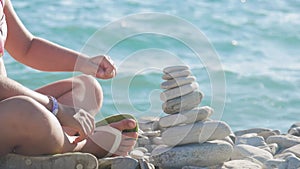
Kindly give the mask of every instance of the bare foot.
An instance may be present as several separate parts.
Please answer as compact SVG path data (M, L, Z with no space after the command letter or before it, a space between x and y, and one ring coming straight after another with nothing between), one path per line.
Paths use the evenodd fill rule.
M82 150L84 152L92 153L93 154L99 158L102 158L108 155L109 156L124 156L128 155L128 152L131 151L136 143L136 140L138 136L138 132L122 132L123 130L127 130L132 129L136 127L136 121L132 119L125 119L118 122L112 123L110 125L99 127L96 128L94 134L88 137L86 141L87 141L85 145Z

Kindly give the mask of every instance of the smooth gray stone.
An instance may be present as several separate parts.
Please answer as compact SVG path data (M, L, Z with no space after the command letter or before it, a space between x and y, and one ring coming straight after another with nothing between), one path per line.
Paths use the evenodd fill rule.
M155 169L155 166L152 164L147 162L143 159L140 159L138 160L139 164L139 169Z
M163 141L165 144L170 146L187 144L192 143L202 143L208 141L220 139L222 139L228 136L231 132L231 130L229 126L225 122L219 121L200 121L193 124L171 127L167 129L162 133L162 137Z
M287 169L288 165L288 162L286 160L280 159L269 159L271 160L267 160L264 164L264 167L267 169Z
M189 84L196 81L196 78L193 76L189 76L185 77L180 77L169 80L166 81L161 84L161 88L164 89L169 89L185 85L185 84Z
M186 77L191 75L192 74L190 70L182 70L180 71L176 71L169 73L163 75L162 78L162 79L167 80L169 80L180 77Z
M295 145L300 144L300 137L295 136L291 135L275 135L277 136L273 136L267 137L269 138L265 141L269 144L273 143L277 143L280 148L281 149L285 149L291 147Z
M211 166L223 163L229 159L233 148L229 143L218 140L214 140L216 141L211 141L200 144L191 144L173 147L160 146L153 150L152 155L154 161L154 165L158 166L164 169L180 169L185 166Z
M150 131L159 130L159 127L158 122L159 118L157 117L153 117L150 116L146 117L140 117L138 120L139 128L144 131Z
M297 123L292 124L290 128L300 127L300 122L295 122Z
M289 148L285 149L282 153L293 153L296 157L300 158L300 144L296 144L298 145L295 145Z
M242 144L238 144L240 145L235 145L234 148L233 152L231 155L231 159L234 160L250 159L254 159L258 161L261 166L266 160L273 159L273 155L267 151L261 149L253 146Z
M163 111L168 114L172 114L176 113L190 110L196 107L200 104L203 97L203 94L199 91L195 91L191 93L184 96L180 97L164 102L162 106Z
M274 143L270 144L268 144L269 150L270 148L270 153L273 155L277 154L278 150L279 152L279 148L278 144Z
M292 153L281 153L277 154L273 157L276 159L284 159L285 160L289 158L290 157L297 157Z
M143 145L147 145L151 143L149 138L145 136L138 138L137 142L139 146Z
M160 95L160 99L163 101L165 101L173 99L177 97L180 97L188 94L198 89L198 83L194 82L193 83L184 85L179 87L170 89L163 91Z
M188 70L191 68L189 66L185 65L177 65L175 66L170 66L163 69L163 72L166 73L176 72L177 71Z
M128 157L122 157L118 156L120 157L106 158L99 159L99 168L97 169L139 169L139 165L138 160Z
M288 165L287 169L299 169L300 167L300 159L296 157L288 157L287 159Z
M234 143L230 137L231 136L228 136L222 139L219 139L225 141L232 145L233 147L234 145Z
M137 147L135 148L134 149L134 150L138 150L143 152L144 153L148 153L148 150L144 147Z
M249 129L236 131L233 133L237 136L241 136L245 134L254 133L258 134L262 132L271 131L272 131L272 129L262 128L251 128L253 129Z
M236 139L235 145L236 143L236 145L240 144L244 144L251 145L256 147L261 146L267 146L267 145L264 140L264 138L260 136L246 137L241 136L237 136Z
M300 136L300 127L293 127L295 128L291 128L288 130L288 134L290 134L296 136Z
M143 136L150 137L157 137L161 135L161 131L159 130L155 130L157 131L146 131L142 133Z
M250 161L246 160L231 160L233 161L228 161L224 163L222 167L219 169L261 169L263 168L259 165Z
M265 140L269 137L272 136L281 134L280 133L280 131L278 130L273 130L271 131L263 131L259 133L258 132L258 136L262 136Z
M156 145L163 145L164 143L161 137L156 137L152 139L152 142Z
M167 127L176 126L180 124L188 124L207 119L212 113L213 115L213 110L211 107L205 106L203 107L198 107L191 110L182 112L175 114L165 116L160 118L159 123L160 126L163 127Z

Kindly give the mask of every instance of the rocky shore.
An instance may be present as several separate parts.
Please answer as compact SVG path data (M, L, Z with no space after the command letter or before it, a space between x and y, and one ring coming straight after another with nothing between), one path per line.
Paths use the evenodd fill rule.
M300 123L293 124L287 133L280 133L280 131L266 128L255 128L226 133L231 128L224 122L220 122L214 126L209 126L207 122L218 123L214 121L203 121L193 124L193 125L181 140L187 140L189 143L173 145L174 139L165 141L162 137L166 136L165 132L169 133L170 129L162 128L159 124L161 119L157 119L140 120L141 127L146 131L143 133L149 133L163 131L161 135L157 136L148 136L141 133L139 142L139 146L146 147L151 154L150 156L145 155L156 168L165 169L251 169L300 169ZM182 134L183 129L177 127L172 129L173 137L176 137ZM198 141L194 140L196 135L199 137ZM211 136L207 136L207 132L211 132ZM215 130L217 125L220 129Z
M221 139L219 138L215 140L172 146L166 144L162 139L164 128L160 127L158 118L145 118L138 121L141 127L137 147L132 151L128 157L118 157L98 159L91 154L83 153L69 153L50 156L43 156L33 157L10 154L0 158L0 169L300 169L300 123L293 124L287 133L283 134L277 130L262 128L255 128L236 131Z
M192 74L188 66L173 66L164 69L162 78L165 80L160 86L164 90L159 97L163 102L162 109L166 114L161 117L145 117L138 119L139 127L139 137L135 148L128 157L120 157L97 159L92 154L78 153L71 153L59 155L42 157L28 157L11 154L0 158L0 169L33 168L65 168L88 169L186 169L300 169L300 122L291 125L290 129L283 133L276 129L260 128L254 128L236 131L232 131L231 127L223 121L209 119L214 112L212 108L208 106L199 106L204 95L199 89L196 79Z

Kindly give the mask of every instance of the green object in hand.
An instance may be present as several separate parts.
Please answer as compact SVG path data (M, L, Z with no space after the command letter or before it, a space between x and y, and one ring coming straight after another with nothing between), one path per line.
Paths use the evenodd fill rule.
M104 126L109 124L112 123L120 121L124 119L132 119L136 121L137 123L137 121L132 115L128 114L117 114L119 115L114 115L107 117L104 119L96 123L96 127L100 126ZM123 132L138 132L138 122L136 126L136 127L132 129L127 130L123 130Z

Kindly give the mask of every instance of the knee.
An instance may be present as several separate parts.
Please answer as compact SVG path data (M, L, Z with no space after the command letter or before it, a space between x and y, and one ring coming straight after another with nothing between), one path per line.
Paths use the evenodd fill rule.
M84 97L86 98L87 97L95 99L96 102L99 110L102 105L103 97L103 93L102 88L99 82L93 77L89 75L81 75L75 78L76 79L75 82L86 90L83 91L89 96Z

